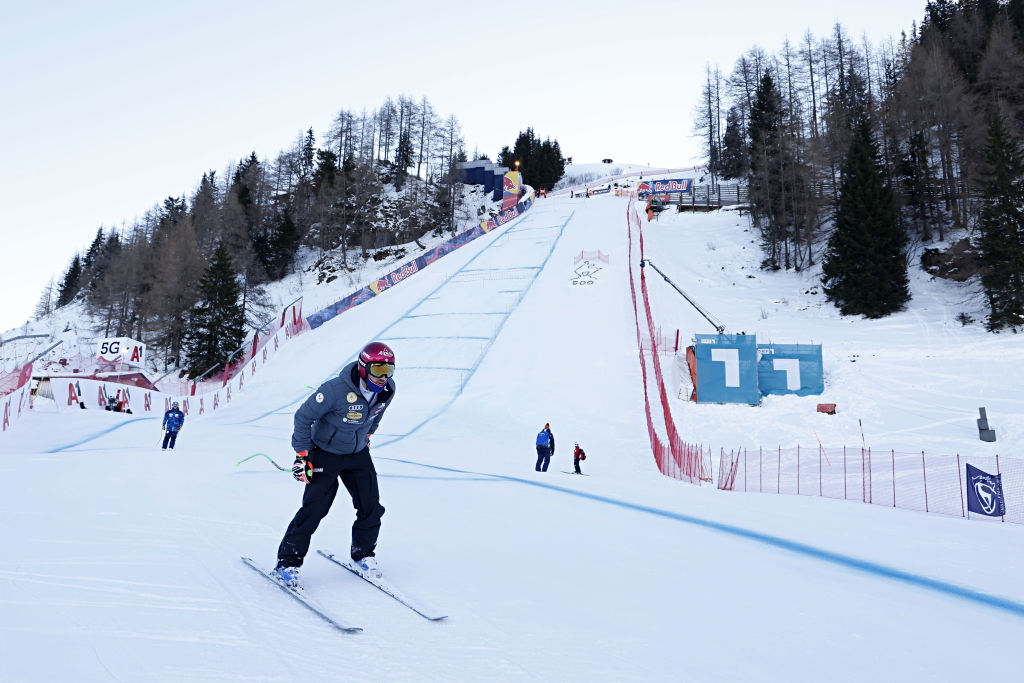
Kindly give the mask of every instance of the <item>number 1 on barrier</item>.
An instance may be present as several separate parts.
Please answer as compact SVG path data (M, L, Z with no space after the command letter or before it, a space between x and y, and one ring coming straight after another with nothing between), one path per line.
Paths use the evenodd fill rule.
M788 390L796 391L801 388L800 373L800 361L796 358L773 358L773 370L786 373L786 385Z
M725 363L725 387L740 387L739 350L734 348L726 349L720 349L716 348L711 350L711 357L712 361L721 362Z

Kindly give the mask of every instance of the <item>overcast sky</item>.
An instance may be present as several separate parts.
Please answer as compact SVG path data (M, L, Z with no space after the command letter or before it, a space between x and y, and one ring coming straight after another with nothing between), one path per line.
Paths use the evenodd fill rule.
M906 30L923 16L926 0L810 0L636 3L568 0L541 2L363 2L299 0L288 1L60 2L4 2L0 23L0 330L8 330L28 320L49 278L59 280L72 255L86 248L98 229L128 223L169 195L191 195L204 171L223 168L253 151L265 159L288 147L311 125L320 138L340 109L375 109L389 96L427 97L442 116L457 115L468 147L493 156L528 126L559 141L564 154L584 163L610 157L620 162L683 166L699 161L699 143L692 137L693 113L708 62L728 75L737 57L755 45L774 52L787 36L797 43L807 29L823 38L838 20L857 43L864 34L875 45Z

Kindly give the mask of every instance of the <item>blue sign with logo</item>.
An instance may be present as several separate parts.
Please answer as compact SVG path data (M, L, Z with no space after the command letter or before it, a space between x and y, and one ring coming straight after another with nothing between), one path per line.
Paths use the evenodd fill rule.
M1001 481L1001 474L993 475L983 471L966 463L967 507L970 512L988 516L1003 516L1007 514Z
M818 395L824 392L822 350L821 345L779 344L758 344L757 349L758 358L757 369L759 391L762 395L777 394Z
M736 403L755 404L759 403L756 336L752 335L724 335L696 334L695 350L697 373L696 399L698 403Z

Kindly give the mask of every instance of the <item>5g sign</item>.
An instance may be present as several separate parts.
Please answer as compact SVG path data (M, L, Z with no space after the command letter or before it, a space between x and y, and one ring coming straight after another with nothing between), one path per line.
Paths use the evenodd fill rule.
M756 338L752 335L721 335L697 334L695 347L697 384L697 403L738 403L755 404L759 403Z
M102 338L97 343L97 358L101 361L108 363L114 363L137 367L144 367L146 345L126 337Z
M776 394L791 394L802 395L821 394L824 389L821 345L757 344L755 335L721 335L697 334L695 347L696 365L696 399L698 403L733 403L758 404L761 395Z

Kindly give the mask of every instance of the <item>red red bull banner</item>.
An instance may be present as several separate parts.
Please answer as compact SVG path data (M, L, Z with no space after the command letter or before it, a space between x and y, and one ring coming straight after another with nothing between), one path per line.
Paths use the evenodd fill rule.
M504 174L503 185L503 198L502 209L505 210L512 208L519 202L519 197L522 187L521 173L517 171L510 171Z

